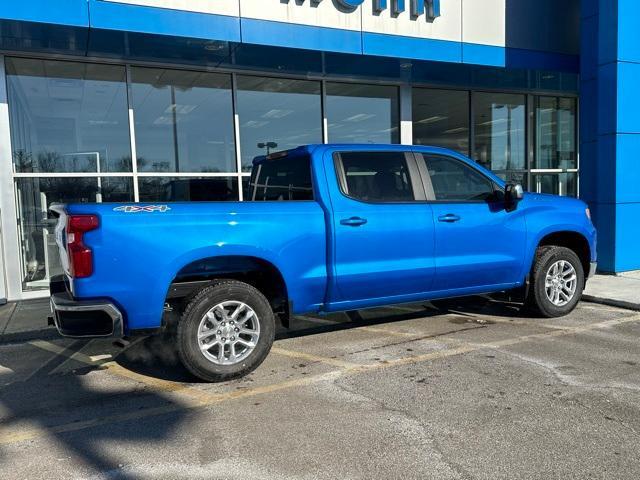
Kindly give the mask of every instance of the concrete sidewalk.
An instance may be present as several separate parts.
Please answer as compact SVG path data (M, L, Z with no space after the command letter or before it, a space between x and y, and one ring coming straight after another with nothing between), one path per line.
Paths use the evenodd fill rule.
M0 307L0 343L7 343L22 342L37 339L58 337L55 328L47 326L47 316L50 315L48 299L40 299L20 302L12 302ZM616 276L610 275L597 275L589 281L583 299L585 301L640 311L640 271Z
M640 311L640 272L630 272L616 275L597 275L587 282L587 287L582 300L608 305Z
M49 299L42 299L8 303L0 307L0 343L8 343L29 341L35 339L52 338L58 335L55 328L47 326L47 318L50 314Z

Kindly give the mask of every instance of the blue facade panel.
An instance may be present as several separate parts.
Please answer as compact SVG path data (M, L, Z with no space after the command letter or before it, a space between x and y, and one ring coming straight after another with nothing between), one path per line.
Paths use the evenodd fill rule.
M241 40L239 19L234 17L165 9L108 2L97 0L91 0L91 11L90 26L93 28L155 34L204 39L212 39L237 42Z
M617 56L618 60L628 62L640 62L640 30L639 26L640 12L640 3L636 0L618 0L618 24L617 28L618 36L618 49Z
M462 46L462 59L463 63L486 65L498 67L505 67L507 62L506 49L501 47L464 43Z
M618 272L636 270L640 269L640 253L638 248L640 236L640 202L628 203L616 204L615 220L616 226L616 258L614 270Z
M616 135L616 149L615 153L616 175L616 203L636 203L640 204L640 134L622 134L620 133ZM640 256L640 248L637 248L636 255ZM640 238L639 236L637 246L640 247ZM605 157L600 161L606 161ZM640 216L636 220L640 222Z
M599 232L599 263L603 270L616 272L640 269L640 187L640 120L637 113L640 109L640 91L637 86L640 82L640 30L638 26L640 3L635 0L589 0L583 4L590 16L582 15L581 108L581 196L590 203ZM598 127L594 133L594 123Z
M460 43L440 40L436 40L363 32L362 37L363 54L391 57L457 63L462 62L462 46Z
M68 26L83 27L89 27L89 5L87 0L4 0L0 2L0 18L8 20L48 23Z

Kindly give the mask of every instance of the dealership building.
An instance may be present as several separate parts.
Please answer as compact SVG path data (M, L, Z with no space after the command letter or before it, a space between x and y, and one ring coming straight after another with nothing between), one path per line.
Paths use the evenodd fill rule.
M55 202L152 202L222 200L242 200L254 156L309 143L391 143L439 145L464 153L507 180L520 182L527 190L579 197L588 202L599 233L599 267L608 273L640 269L640 29L640 2L627 0L7 0L0 2L0 299L16 300L48 296L48 278L60 270L49 206Z

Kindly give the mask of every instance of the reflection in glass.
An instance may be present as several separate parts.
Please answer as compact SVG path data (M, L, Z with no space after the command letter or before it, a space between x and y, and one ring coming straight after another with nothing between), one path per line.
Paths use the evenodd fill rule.
M473 158L487 168L494 170L521 170L526 168L525 159L525 96L512 94L476 93L474 97L475 150L473 154Z
M577 108L575 98L538 97L536 108L536 147L535 168L542 169L577 169L576 126L576 118Z
M506 182L509 183L515 183L520 184L526 191L528 188L528 173L525 171L499 171L494 173Z
M231 80L230 75L164 69L132 68L132 100L134 111L138 170L144 172L236 172L235 148Z
M239 201L237 177L190 178L178 177L138 177L140 202L156 202L193 201Z
M291 158L287 157L271 161L262 162L253 169L252 174L249 194L245 199L253 201L309 201L314 199L312 183L310 158L308 155L303 157L297 156Z
M550 173L548 174L534 174L533 177L535 191L539 193L545 193L557 195L577 197L577 193L578 173L570 173L554 174Z
M414 88L412 113L413 117L413 144L418 145L426 145L444 147L461 153L465 155L469 155L469 93L465 91L441 90Z
M321 91L319 82L302 80L274 79L246 76L237 76L237 108L239 117L242 160L242 167L245 172L251 170L253 158L275 151L291 149L301 145L316 143L322 143L322 132Z
M331 143L373 143L388 144L399 143L399 103L398 96L399 92L397 87L389 86L336 83L326 83L326 113L328 124L328 138Z
M54 232L56 220L47 210L52 203L122 202L133 202L133 186L131 178L109 177L100 178L20 178L16 180L16 197L18 205L18 227L21 250L21 263L23 278L23 290L48 289L48 280L51 275L62 273Z
M6 58L6 64L13 160L16 172L131 172L131 158L126 85L124 67L48 60Z

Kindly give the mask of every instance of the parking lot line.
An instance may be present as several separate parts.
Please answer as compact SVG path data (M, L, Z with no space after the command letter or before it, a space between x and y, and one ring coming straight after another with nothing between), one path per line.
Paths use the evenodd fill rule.
M385 369L402 365L416 364L442 358L451 357L489 348L495 349L536 340L542 340L587 332L640 321L640 314L620 319L615 319L588 325L530 335L519 336L508 339L484 343L460 342L456 345L454 339L448 339L453 348L433 352L394 359L371 364L350 366L324 373L243 390L237 390L214 394L198 391L196 401L135 411L84 421L44 428L30 429L0 429L0 444L8 444L45 436L54 433L70 432L107 424L150 417L184 410L204 407L231 400L254 396L339 378L345 376ZM127 371L127 375L132 374L141 382L153 384L156 388L176 383L137 375ZM185 385L184 389L174 391L189 394L195 390ZM49 348L48 342L38 342L36 346ZM76 356L63 350L65 355ZM120 370L112 373L120 374ZM195 397L187 397L194 401Z
M88 356L84 354L79 351L75 351L69 352L66 347L63 347L47 341L41 340L34 340L34 341L27 342L31 345L41 349L55 354L64 356L69 359L77 361L84 364L91 365L96 365L96 363Z
M325 357L307 353L280 348L281 347L272 347L271 352L279 355L302 360L306 360L312 362L317 362L327 364L329 365L347 369L360 367L363 365L344 361L335 358Z
M172 413L178 411L190 410L214 405L226 401L251 397L258 395L271 393L285 389L305 386L339 377L345 370L335 370L333 371L304 377L244 390L236 390L218 394L209 394L202 392L208 398L196 403L174 404L101 417L87 420L43 428L32 428L11 430L0 427L0 445L11 444L47 436L54 434L72 432L125 421L137 420Z
M199 390L190 388L189 385L182 382L175 382L142 375L127 369L116 363L111 355L106 356L90 357L84 354L80 351L70 351L53 343L41 340L28 342L35 347L69 358L89 366L99 367L105 369L108 373L139 382L164 392L181 392L188 397L197 402L209 399L209 396Z

